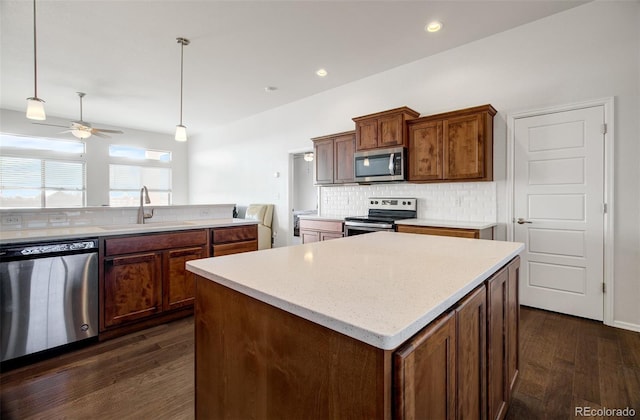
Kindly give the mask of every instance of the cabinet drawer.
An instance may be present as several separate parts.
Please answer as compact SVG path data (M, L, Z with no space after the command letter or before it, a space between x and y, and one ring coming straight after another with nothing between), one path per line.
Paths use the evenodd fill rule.
M247 225L247 226L216 228L212 230L212 244L218 244L232 242L244 241L257 240L257 225Z
M254 238L254 240L239 242L224 244L218 244L213 246L213 255L214 257L227 255L245 252L254 251L258 249L257 242Z
M300 219L300 230L310 230L332 232L341 233L343 230L343 222L339 221L321 220L316 220Z
M423 234L443 236L447 236L478 239L480 236L478 230L470 229L454 228L432 227L415 226L405 225L397 225L397 232Z
M207 239L207 232L204 228L200 230L195 230L157 234L144 234L137 236L126 237L110 239L105 240L105 256L117 255L140 252L154 251L175 248L206 245Z

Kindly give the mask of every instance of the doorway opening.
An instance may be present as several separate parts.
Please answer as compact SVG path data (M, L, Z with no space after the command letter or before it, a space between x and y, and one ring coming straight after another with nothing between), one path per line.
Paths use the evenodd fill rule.
M299 234L299 216L304 215L316 215L318 212L318 187L314 186L314 154L312 150L307 150L290 154L291 166L291 177L290 181L291 201L290 199L291 215L290 219L291 227L290 244L295 245L302 243Z

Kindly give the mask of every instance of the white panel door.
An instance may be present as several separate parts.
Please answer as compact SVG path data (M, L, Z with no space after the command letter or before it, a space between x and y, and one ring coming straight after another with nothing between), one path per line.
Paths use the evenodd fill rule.
M526 245L521 264L520 302L525 305L597 320L603 320L604 238L604 137L602 128L604 123L604 106L591 107L515 119L514 129L514 238Z

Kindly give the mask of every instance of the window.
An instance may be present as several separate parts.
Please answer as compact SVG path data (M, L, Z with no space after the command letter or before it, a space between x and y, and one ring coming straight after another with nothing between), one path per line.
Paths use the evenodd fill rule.
M152 205L171 205L172 171L169 165L172 157L171 152L116 145L110 145L109 152L112 161L119 161L109 165L109 202L110 206L138 206L140 202L140 190L143 185L147 187ZM140 164L134 165L127 163L133 160Z
M64 207L83 207L86 203L86 171L83 156L85 150L83 142L21 136L2 133L0 137L0 150L2 154L0 158L0 208L41 208Z

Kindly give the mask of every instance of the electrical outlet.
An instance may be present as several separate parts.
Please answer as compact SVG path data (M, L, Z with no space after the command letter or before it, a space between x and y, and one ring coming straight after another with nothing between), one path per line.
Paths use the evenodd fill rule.
M3 225L17 225L22 223L22 217L18 215L5 215L4 217L3 215L1 220Z
M455 204L457 207L461 207L462 205L462 197L456 197L455 202Z
M209 217L210 215L210 209L201 209L200 212L200 217Z

